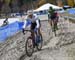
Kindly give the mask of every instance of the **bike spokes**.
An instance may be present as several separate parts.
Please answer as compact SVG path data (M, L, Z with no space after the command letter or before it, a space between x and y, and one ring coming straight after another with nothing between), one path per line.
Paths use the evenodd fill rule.
M38 45L36 46L38 50L41 50L43 42L42 36L40 35L39 37L37 36L38 39L36 44Z
M33 47L33 43L32 39L28 38L26 42L26 53L29 57L32 56L34 50Z

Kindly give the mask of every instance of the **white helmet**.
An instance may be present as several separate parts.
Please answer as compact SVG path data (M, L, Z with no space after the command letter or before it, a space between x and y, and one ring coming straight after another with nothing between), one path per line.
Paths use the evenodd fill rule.
M32 15L33 14L33 10L28 10L27 13L28 15Z

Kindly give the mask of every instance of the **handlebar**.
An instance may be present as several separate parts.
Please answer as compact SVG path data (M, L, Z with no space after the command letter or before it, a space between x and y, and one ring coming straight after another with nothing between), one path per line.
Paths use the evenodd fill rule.
M31 30L23 30L26 31L31 32Z
M25 31L30 32L32 31L30 30L25 30L23 29L22 31L24 35L26 34Z
M25 31L30 32L32 32L32 30L25 30L23 29L22 31L24 35L26 34ZM36 30L38 29L34 30L34 32L38 31Z

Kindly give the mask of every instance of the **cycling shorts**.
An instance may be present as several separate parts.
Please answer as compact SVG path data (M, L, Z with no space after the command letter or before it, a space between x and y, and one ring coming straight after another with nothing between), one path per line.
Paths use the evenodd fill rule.
M52 19L50 20L53 20L57 17L54 15L53 14L50 18Z

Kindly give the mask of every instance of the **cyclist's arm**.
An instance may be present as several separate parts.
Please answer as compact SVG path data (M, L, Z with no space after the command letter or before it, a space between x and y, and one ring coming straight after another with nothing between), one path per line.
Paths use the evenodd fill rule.
M23 16L22 19L23 21L24 19L24 23L23 28L24 30L28 24L27 21L28 23L28 14L27 16Z
M22 28L22 33L25 34L25 30L24 32L26 25L27 21L25 19L24 24Z
M39 28L40 25L39 20L36 20L36 24L37 24L36 28Z
M31 25L31 21L28 19L27 18L24 22L23 28L25 29L27 26Z
M25 29L27 24L27 23L26 19L24 22L23 29Z
M38 28L40 27L39 19L37 15L35 14L34 14L37 26L35 27Z
M24 32L27 26L28 26L32 23L28 20L26 20L25 19L24 24L22 28L23 28L22 31L24 35L26 33Z

